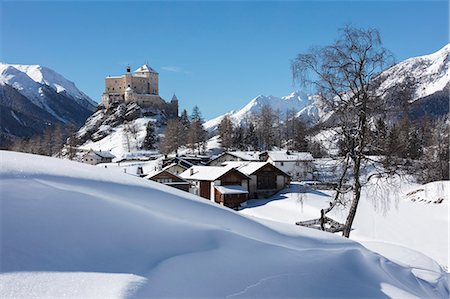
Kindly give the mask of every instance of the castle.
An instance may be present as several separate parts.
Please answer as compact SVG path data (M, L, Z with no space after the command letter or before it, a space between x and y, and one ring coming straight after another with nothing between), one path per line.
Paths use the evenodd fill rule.
M170 119L178 116L178 101L175 95L173 97L170 103L165 101L159 96L158 78L159 74L153 69L147 65L145 63L131 74L131 69L128 65L126 74L119 76L109 76L105 78L105 89L102 98L103 106L108 109L115 104L122 103L129 103L133 102L138 104L141 108L162 109Z

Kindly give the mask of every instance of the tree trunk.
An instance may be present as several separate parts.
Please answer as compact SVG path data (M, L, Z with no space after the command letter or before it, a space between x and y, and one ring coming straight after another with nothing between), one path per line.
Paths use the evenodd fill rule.
M354 161L353 170L353 200L346 221L343 232L343 236L349 238L352 227L353 222L355 217L361 194L360 172L361 166L361 162L364 156L363 150L365 145L366 131L366 101L363 101L363 106L361 111L359 115L358 138L358 142L357 147L353 148L352 159Z
M358 165L357 173L358 173L354 178L354 183L353 200L346 221L343 232L343 236L347 238L349 238L353 222L356 215L357 208L359 203L361 192L361 185L359 179L359 167ZM355 170L357 169L356 165L354 166ZM360 164L360 161L357 163Z

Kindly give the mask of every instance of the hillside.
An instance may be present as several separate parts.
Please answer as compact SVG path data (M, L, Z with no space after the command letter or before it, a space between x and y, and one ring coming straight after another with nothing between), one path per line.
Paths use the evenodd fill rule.
M77 126L81 126L87 118L95 110L96 104L86 95L76 88L74 83L66 79L61 75L50 69L39 65L26 65L8 64L0 63L0 104L1 110L0 127L1 143L6 143L17 137L29 137L35 134L40 134L48 127L55 124L61 124L65 125L72 123Z
M80 128L76 134L78 141L79 149L86 150L92 149L96 150L111 151L118 159L146 155L153 153L155 151L146 151L141 148L145 137L147 124L150 122L154 123L155 133L157 136L163 133L166 124L168 119L163 110L151 108L152 109L142 108L134 103L123 103L108 109L101 108L86 120L85 124Z
M150 297L268 297L348 298L393 297L447 298L449 294L445 276L437 281L425 278L418 278L410 268L396 264L352 241L318 231L279 224L261 224L230 210L191 195L153 182L123 174L113 173L101 168L39 156L2 151L0 174L2 210L2 237L0 291L1 297L107 297L111 298Z

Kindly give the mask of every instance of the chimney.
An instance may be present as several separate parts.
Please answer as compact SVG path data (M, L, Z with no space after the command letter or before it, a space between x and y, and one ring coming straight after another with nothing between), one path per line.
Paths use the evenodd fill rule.
M190 175L191 177L194 173L194 170L191 166L190 171Z

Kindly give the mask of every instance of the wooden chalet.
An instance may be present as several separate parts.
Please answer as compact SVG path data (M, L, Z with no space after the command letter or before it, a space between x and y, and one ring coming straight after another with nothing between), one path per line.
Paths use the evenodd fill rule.
M181 174L180 177L190 182L192 186L190 192L212 201L234 209L238 208L241 203L247 201L248 197L248 186L250 178L238 170L232 167L208 166L193 166Z
M249 162L243 163L236 168L243 173L250 177L249 188L249 198L255 198L268 197L278 192L286 187L290 184L291 178L289 175L269 162Z

